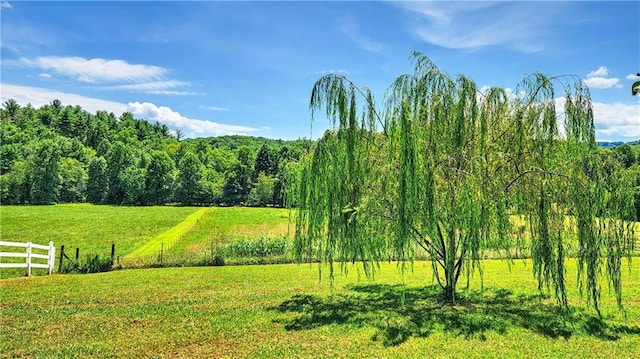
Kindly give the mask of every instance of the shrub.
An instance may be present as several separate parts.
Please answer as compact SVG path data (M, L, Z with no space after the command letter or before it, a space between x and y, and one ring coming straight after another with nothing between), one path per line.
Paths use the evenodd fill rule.
M84 261L74 260L70 259L64 262L61 268L61 273L78 273L83 274L92 273L105 272L109 271L113 269L113 259L110 257L102 257L98 255L91 256L87 256Z
M288 245L288 242L286 238L268 238L260 237L256 239L241 239L228 243L225 247L225 252L228 256L235 257L257 257L278 256L282 256L286 254Z

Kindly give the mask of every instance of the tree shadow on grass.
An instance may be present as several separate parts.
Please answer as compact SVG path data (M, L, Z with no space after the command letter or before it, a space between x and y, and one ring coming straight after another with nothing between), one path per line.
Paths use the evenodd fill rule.
M545 303L542 295L515 295L507 289L488 290L461 295L455 305L442 302L440 286L409 288L402 285L369 284L348 286L349 292L327 296L305 295L296 295L273 309L283 313L298 313L296 317L285 319L281 318L276 320L284 324L287 330L299 330L310 329L326 325L349 325L358 327L369 326L378 328L373 340L380 340L386 346L398 345L412 336L425 337L438 330L469 338L485 339L485 332L492 331L505 335L510 328L523 328L547 337L568 339L573 335L588 335L604 340L615 341L622 335L640 335L640 327L610 324L578 307L567 311L555 305Z

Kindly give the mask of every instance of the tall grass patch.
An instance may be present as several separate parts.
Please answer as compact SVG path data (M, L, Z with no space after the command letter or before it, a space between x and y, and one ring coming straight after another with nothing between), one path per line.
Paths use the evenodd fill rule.
M189 258L199 260L212 252L212 247L220 254L224 254L228 257L242 257L240 247L252 247L257 251L271 251L274 246L285 247L292 237L294 232L293 225L289 223L290 211L286 209L270 208L216 207L205 213L200 219L199 223L167 252L168 257L180 258ZM249 256L258 257L265 257L261 255L255 256L248 251Z

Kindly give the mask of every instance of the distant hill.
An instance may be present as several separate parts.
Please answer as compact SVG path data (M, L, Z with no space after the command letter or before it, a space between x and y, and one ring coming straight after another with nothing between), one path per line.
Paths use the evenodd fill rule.
M597 145L602 148L614 148L620 145L624 144L624 142L619 142L621 141L616 142L602 141L596 141Z
M272 139L261 137L234 135L223 135L214 137L190 139L185 139L184 142L199 142L203 141L209 145L218 148L227 148L231 150L236 150L244 145L257 151L260 147L264 144L275 149L278 149L286 145L292 146L291 145L306 149L311 147L314 141L304 139L290 140Z
M626 144L630 145L631 146L636 146L640 145L640 139L634 141L626 142L618 141L614 142L606 141L596 141L597 145L602 148L614 148L621 145Z

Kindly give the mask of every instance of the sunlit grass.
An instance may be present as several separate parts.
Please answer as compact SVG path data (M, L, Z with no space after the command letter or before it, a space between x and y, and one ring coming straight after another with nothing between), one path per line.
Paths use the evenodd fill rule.
M272 238L279 238L293 235L294 227L289 222L290 211L286 209L270 208L224 207L217 207L212 209L203 215L197 226L172 247L169 253L176 255L182 254L189 255L210 247L211 244L224 244L231 240L242 238L254 239L259 237Z
M203 208L191 214L180 223L155 237L148 242L137 248L126 256L125 258L140 258L156 254L163 249L167 250L187 235L193 228L197 226L204 215L212 209L210 208Z
M198 209L193 207L175 207L167 206L145 207L99 206L87 204L60 204L51 206L0 206L0 241L29 242L44 244L53 241L58 254L63 244L69 257L74 257L76 248L80 248L80 258L94 253L103 256L110 256L111 244L115 244L116 256L124 256L168 229L172 228ZM0 271L0 278L19 273L12 269ZM56 259L56 269L58 264Z
M98 252L108 254L112 243L116 243L117 255L124 255L168 229L183 221L188 216L200 208L163 206L147 207L101 206L86 204L59 204L50 206L0 206L1 225L0 238L5 241L30 241L43 244L53 240L56 247L64 244L67 249L79 247L82 252Z
M461 305L450 313L462 323L428 320L430 313L423 309L438 304L427 294L432 287L430 264L418 261L410 272L401 273L395 263L383 263L375 279L367 279L352 266L348 277L337 275L332 287L327 277L318 283L318 265L239 266L129 270L87 275L60 275L0 280L0 357L229 357L298 357L321 358L352 357L432 357L455 358L492 357L527 358L636 358L640 350L640 262L633 261L631 272L625 270L623 274L627 319L619 312L603 281L602 307L606 328L626 328L630 333L619 333L618 338L608 338L582 330L582 323L595 316L595 311L587 308L571 283L569 292L572 309L577 316L575 324L567 323L568 337L550 335L530 328L555 328L540 320L551 317L555 302L553 298L539 299L529 262L515 261L510 268L504 260L483 261L485 297L490 298L496 293L510 293L511 303L533 300L541 301L523 306L522 319L529 313L540 322L506 322L505 330L471 328L473 335L465 335L466 323L484 322L486 300L471 299L467 307ZM385 326L401 328L424 316L423 328L410 328L407 338L396 345L385 346ZM481 287L477 275L471 281L470 294L461 293L464 298ZM316 301L301 306L282 307L308 297ZM575 263L569 261L567 276L571 282L575 280ZM391 300L383 310L376 306L381 300ZM459 315L465 310L473 310L474 316ZM333 309L334 315L324 316L324 309ZM516 311L520 309L510 303L506 310ZM340 321L340 314L348 314L350 320ZM403 288L407 296L402 304ZM296 327L299 321L308 325Z

